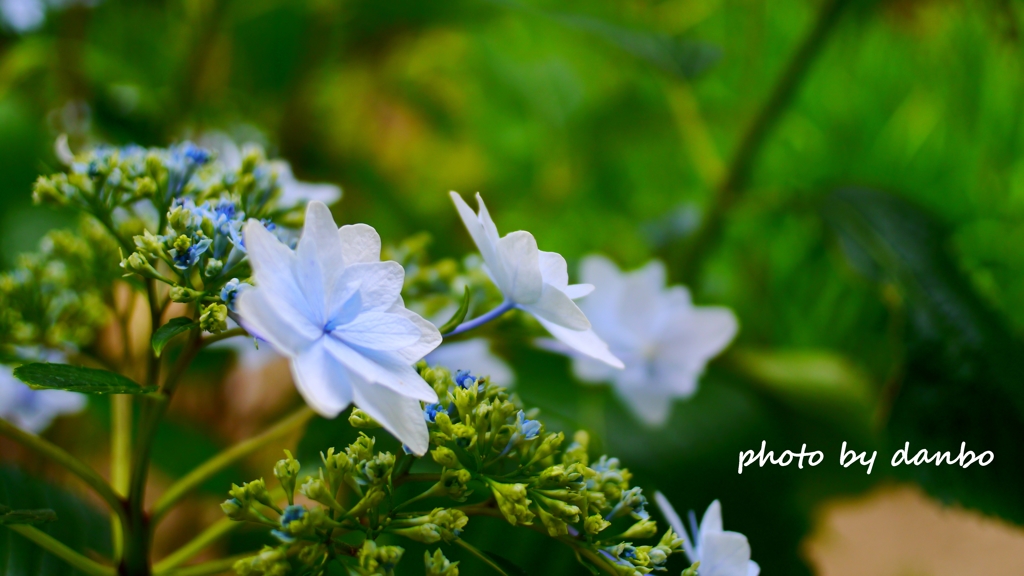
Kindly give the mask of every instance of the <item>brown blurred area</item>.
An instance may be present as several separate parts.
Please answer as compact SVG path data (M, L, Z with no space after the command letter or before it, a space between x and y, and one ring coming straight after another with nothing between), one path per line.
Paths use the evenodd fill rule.
M997 519L958 507L950 507L930 498L915 486L890 484L857 498L833 500L824 504L819 510L814 533L804 541L804 556L817 574L823 576L1016 576L1024 574L1024 530Z

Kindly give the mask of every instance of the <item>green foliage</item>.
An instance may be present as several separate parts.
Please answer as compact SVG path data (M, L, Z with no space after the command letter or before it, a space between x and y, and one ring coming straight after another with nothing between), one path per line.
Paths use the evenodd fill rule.
M20 366L14 370L14 375L34 389L50 389L65 390L89 394L145 394L155 392L158 386L143 386L120 374L105 370L54 363L29 363Z
M188 317L177 317L170 320L154 332L151 340L151 344L154 352L158 358L161 354L163 349L171 339L180 334L188 331L196 327L198 324Z
M13 510L0 504L0 525L7 525L26 524L30 525L37 524L43 524L57 521L57 516L55 512L49 509L35 510Z

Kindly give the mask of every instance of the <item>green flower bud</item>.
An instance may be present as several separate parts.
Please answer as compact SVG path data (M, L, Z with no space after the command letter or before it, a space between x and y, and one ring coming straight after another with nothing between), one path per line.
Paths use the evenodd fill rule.
M354 406L348 420L351 426L358 429L374 429L381 428L381 425L365 412Z
M445 494L456 501L463 502L473 492L466 487L472 477L469 471L462 469L444 469L437 486L441 486Z
M541 461L551 456L557 452L564 440L564 433L559 432L555 434L548 434L537 447L532 457L527 464L528 466Z
M589 444L589 436L586 431L581 430L574 433L573 442L565 451L562 458L563 464L570 465L568 464L579 463L585 466L589 464L589 458L587 452Z
M557 538L568 534L568 526L566 522L550 513L542 507L537 507L537 514L548 533L552 538Z
M365 513L369 510L377 508L386 496L384 490L378 487L372 487L363 497L359 502L348 511L348 516L357 517Z
M173 302L184 303L191 302L196 300L203 296L203 292L194 290L181 286L172 286L169 292L169 297Z
M164 253L164 244L160 237L153 234L148 230L144 230L142 235L137 235L133 237L133 241L140 251L148 256L153 257L158 256Z
M620 539L626 540L643 539L650 538L656 535L657 531L657 526L654 521L647 519L638 521L619 536Z
M218 333L227 330L227 324L226 322L228 309L223 303L213 303L205 307L200 317L200 328L211 333Z
M174 241L172 247L180 253L188 250L192 245L192 241L188 236L184 235L179 235Z
M333 447L328 449L326 455L321 452L321 458L329 485L336 490L341 486L345 478L352 470L352 465L346 453L336 453Z
M203 273L207 278L211 278L217 276L223 269L224 264L221 260L212 258L207 261L207 263Z
M244 503L237 498L232 498L223 502L220 506L225 515L233 520L240 521L246 520L250 515L248 505Z
M587 534L596 535L611 525L612 524L597 513L586 518L584 522L584 530Z
M288 450L285 450L286 458L278 461L274 467L274 474L282 486L287 496L289 504L293 504L293 497L295 489L297 476L300 469L300 463L296 460Z
M35 182L33 189L33 201L37 204L44 204L62 205L66 204L68 200L60 191L57 184L49 178L41 176Z
M353 463L372 459L375 440L363 433L360 433L360 437L346 448L345 452Z
M378 546L373 540L365 540L358 554L358 566L354 568L361 576L391 576L404 551L401 547L393 546Z
M683 540L676 534L672 528L669 528L661 539L658 546L666 548L670 554L681 549Z
M121 261L120 267L127 271L135 273L146 278L157 279L157 280L166 281L142 254L136 252Z
M265 546L260 553L252 557L239 560L233 566L234 571L241 576L285 576L290 573L290 567L287 561L287 549Z
M500 511L509 523L513 525L531 525L535 515L528 509L532 502L527 496L527 486L523 484L504 484L488 479Z
M145 176L136 180L136 187L135 191L137 196L142 197L149 197L155 195L158 189L155 181L150 176Z
M423 543L432 544L442 540L449 543L457 539L468 522L468 518L465 513L455 509L436 508L429 515L406 519L395 520L392 524L390 530L395 533Z
M248 493L251 499L259 503L276 510L277 508L272 499L269 492L266 487L264 479L262 478L249 482L244 485L245 489Z
M164 168L162 161L158 155L154 153L149 153L145 159L145 165L147 173L154 178L158 177L163 172Z
M461 465L454 451L446 447L441 446L431 451L431 455L434 461L444 467L449 468L461 468Z
M693 564L688 568L684 570L681 574L681 576L698 576L698 569L700 565L699 561Z
M311 500L318 502L338 512L345 513L346 511L334 498L329 487L323 477L323 471L321 469L321 478L308 478L304 484L299 489L300 493Z
M452 563L445 557L440 549L437 549L432 556L429 552L425 552L424 560L426 569L426 576L459 576L458 566L459 562Z

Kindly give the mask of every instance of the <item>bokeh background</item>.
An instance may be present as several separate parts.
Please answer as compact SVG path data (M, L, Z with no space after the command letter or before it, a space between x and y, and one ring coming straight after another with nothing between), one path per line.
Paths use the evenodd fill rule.
M519 395L567 428L587 427L600 448L620 457L646 490L663 490L679 508L701 510L721 498L727 527L747 534L763 574L959 574L1024 572L1024 454L1024 84L1023 5L1013 0L621 0L596 2L527 0L374 1L221 0L0 0L0 263L7 268L49 229L69 223L70 215L30 205L31 181L58 168L52 142L66 132L74 148L90 142L164 144L213 131L263 143L305 179L342 185L345 197L334 209L339 223L368 222L393 243L425 229L432 255L460 257L472 249L446 191L483 192L501 230L530 229L543 247L575 261L599 251L631 269L659 256L699 303L729 305L742 322L737 342L709 367L696 397L676 404L665 429L646 429L621 407L609 389L574 383L565 359L525 347L501 348L516 372ZM156 482L178 475L297 403L282 364L230 376L233 357L223 350L202 358L209 377L184 390L158 443ZM500 551L531 574L585 573L568 552L483 519L471 533L481 548ZM276 452L217 478L160 532L167 550L216 519L227 484L265 473ZM891 468L887 460L907 440L915 449L995 451L990 467ZM59 422L50 435L103 465L105 404L93 413ZM826 461L814 469L766 467L736 474L737 452L758 447L763 439L771 450L823 449ZM67 574L59 561L27 555L23 541L0 533L0 552L11 574ZM60 478L10 444L1 444L7 485L32 489L24 474ZM298 447L307 457L352 435L346 424L316 421ZM838 464L840 443L880 452L872 474ZM85 528L105 520L81 509L62 535L79 545L104 531ZM238 532L211 556L257 547L265 534ZM406 573L419 574L418 551L407 554ZM465 574L485 573L486 567L466 558Z

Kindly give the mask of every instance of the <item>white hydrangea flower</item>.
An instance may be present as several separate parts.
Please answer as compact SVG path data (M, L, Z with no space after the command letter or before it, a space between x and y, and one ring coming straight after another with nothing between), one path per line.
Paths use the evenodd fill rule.
M751 549L747 538L738 532L724 531L720 503L717 499L709 506L698 528L695 515L691 512L690 520L692 535L691 541L680 517L662 493L656 491L655 499L661 511L671 527L683 539L683 549L691 562L701 562L698 571L699 576L758 576L760 572L759 565L750 559Z
M482 255L487 273L505 296L506 302L501 311L515 307L530 313L559 341L577 352L616 368L623 369L623 363L609 351L607 344L591 330L591 324L587 317L573 301L591 293L595 287L587 284L569 285L566 260L557 253L540 251L533 235L525 231L515 231L501 238L481 196L477 194L479 213L474 213L457 192L451 192L451 196L466 227Z
M85 395L61 390L34 390L14 377L12 367L0 364L0 418L5 420L26 431L37 434L47 429L56 417L81 411L88 404ZM59 361L56 357L51 356L48 360Z
M698 381L708 361L719 353L732 341L738 330L738 322L731 310L723 307L695 307L687 290L683 286L665 287L666 275L662 262L653 261L637 271L624 273L611 261L601 256L589 256L581 262L581 280L597 287L596 293L583 301L580 307L591 321L595 333L607 342L611 351L626 364L625 370L611 370L604 364L576 355L573 362L575 375L581 380L591 382L612 382L618 394L641 420L650 425L662 425L669 415L672 398L687 398L696 392Z
M459 370L467 370L477 375L488 376L491 382L501 386L510 387L515 383L515 374L508 364L501 358L492 352L489 341L484 338L475 338L469 340L443 344L425 357L426 361L431 365L438 365L443 366L451 370L453 374Z
M406 308L400 294L405 272L397 262L380 262L380 238L372 227L361 224L338 227L325 203L309 202L302 235L294 252L256 221L250 220L243 231L257 286L238 295L236 307L243 326L289 359L296 386L309 405L325 417L335 417L352 402L375 419L419 456L428 448L428 433L419 401L438 402L436 393L411 366L439 345L442 339L436 327Z

